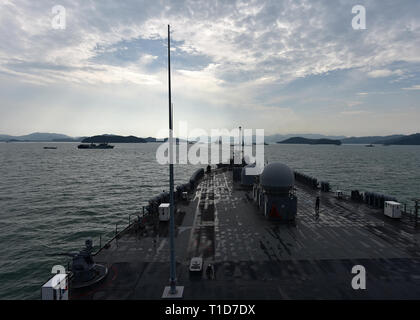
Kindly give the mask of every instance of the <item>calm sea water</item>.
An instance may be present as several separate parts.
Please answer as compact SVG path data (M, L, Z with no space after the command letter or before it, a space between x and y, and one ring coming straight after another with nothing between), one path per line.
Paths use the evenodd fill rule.
M67 258L50 256L54 252L77 252L89 236L97 246L101 234L103 241L112 237L117 223L120 229L128 224L129 216L140 212L149 199L164 190L168 190L168 168L157 164L155 157L157 144L117 144L114 150L78 150L74 143L54 143L58 150L44 150L45 143L0 143L0 299L39 299L41 285L48 279L53 265L67 262ZM269 162L280 161L288 164L291 168L314 176L322 180L330 181L333 187L348 191L355 189L385 193L397 197L398 201L410 203L411 198L420 196L420 146L396 146L367 148L362 145L324 146L292 145L265 145L265 157ZM176 165L175 170L175 183L179 184L187 181L198 166L186 165Z

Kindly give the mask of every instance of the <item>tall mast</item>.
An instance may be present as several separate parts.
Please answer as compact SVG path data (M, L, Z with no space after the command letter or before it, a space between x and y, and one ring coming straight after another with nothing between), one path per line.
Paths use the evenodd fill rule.
M171 99L171 77L170 54L170 25L168 25L168 87L169 109L169 172L170 208L170 276L170 286L165 288L164 292L162 297L166 298L177 297L182 297L183 291L183 287L176 287L176 263L175 259L174 228L174 170L173 165L174 161L173 156L173 107Z
M171 94L171 76L170 53L170 25L168 25L168 82L169 104L169 133L170 137L169 142L169 149L170 157L169 155L170 162L169 166L170 180L169 178L170 186L170 286L171 286L170 290L171 294L176 294L176 266L175 259L174 236L174 196L173 192L174 186L173 158L173 122Z

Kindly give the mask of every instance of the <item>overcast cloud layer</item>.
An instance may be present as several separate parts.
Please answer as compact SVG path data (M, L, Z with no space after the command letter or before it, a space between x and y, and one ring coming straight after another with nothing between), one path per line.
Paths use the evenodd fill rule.
M133 1L4 1L0 2L0 133L24 134L36 131L58 132L76 136L106 133L152 136L167 124L167 84L166 39L167 24L171 23L173 42L173 97L176 121L188 121L190 128L231 128L240 125L249 128L263 128L268 133L313 133L358 135L418 132L420 116L420 2L416 0L336 1ZM367 30L352 30L352 6L362 3L366 8ZM66 8L66 30L56 30L51 27L52 9L57 4Z

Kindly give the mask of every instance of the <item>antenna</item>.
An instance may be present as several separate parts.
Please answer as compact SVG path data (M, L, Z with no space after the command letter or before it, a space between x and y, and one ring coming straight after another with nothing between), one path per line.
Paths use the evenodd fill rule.
M243 159L243 148L244 144L243 146L242 130L242 126L239 126L239 139L240 149L241 163L242 165Z

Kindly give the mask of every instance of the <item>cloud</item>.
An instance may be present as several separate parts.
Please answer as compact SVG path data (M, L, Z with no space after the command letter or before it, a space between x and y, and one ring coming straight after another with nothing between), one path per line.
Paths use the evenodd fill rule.
M350 111L342 111L341 114L346 115L359 115L364 114L371 113L371 112L364 110L352 110Z
M413 86L405 88L402 89L404 90L420 90L420 85L413 85Z
M360 101L349 101L345 104L349 107L353 107L361 104L363 103Z
M368 73L368 76L374 78L388 77L394 75L402 75L404 71L400 70L394 70L394 71L386 69L377 69L379 70L374 70Z
M156 60L158 57L159 56L154 56L149 54L145 54L140 57L139 62L140 64L145 65L149 64Z
M360 104L353 95L366 96L371 93L391 90L374 87L382 78L391 77L403 83L406 90L417 90L414 81L418 81L414 66L420 64L420 24L416 13L420 11L420 1L408 0L404 6L391 0L372 0L367 3L367 30L353 30L351 9L358 1L336 1L333 6L326 0L209 1L205 0L142 1L128 0L122 2L81 0L77 1L63 0L59 3L67 9L66 30L51 29L52 8L56 3L51 0L36 2L29 0L17 0L0 2L0 80L26 89L26 84L46 88L60 86L71 88L75 95L91 90L92 102L96 99L93 88L104 87L124 96L135 106L140 100L144 106L143 112L157 112L148 107L165 98L167 75L166 47L167 23L172 25L172 64L174 96L189 111L206 109L216 113L226 109L228 121L236 119L240 109L266 112L280 118L284 115L293 119L293 124L309 115L308 111L321 105L326 92L334 96L325 104L328 109L336 100L340 106L354 107ZM275 119L260 116L258 121L249 116L242 119L275 129ZM59 95L52 90L43 96L47 104L46 96ZM274 112L272 108L278 108L281 112ZM362 78L365 86L359 85Z
M419 28L415 14L404 13L405 27L391 20L384 21L388 17L394 17L402 10L390 2L374 2L368 11L373 12L382 8L378 22L371 22L368 30L357 32L351 28L351 15L348 4L339 3L333 8L325 1L310 2L306 1L266 1L230 2L184 1L164 2L160 7L153 2L146 2L140 7L137 1L127 1L122 5L79 1L72 3L64 1L63 5L67 10L67 30L52 30L49 22L52 17L50 13L51 1L35 7L30 1L21 0L14 3L6 2L2 4L1 25L3 30L14 30L13 45L10 40L0 47L1 64L8 69L14 69L9 62L12 57L31 63L51 63L72 69L67 71L67 81L83 82L84 74L73 69L100 66L96 79L100 82L103 75L102 70L112 63L103 59L95 63L96 57L117 53L127 61L131 57L121 52L136 54L133 50L148 50L143 46L137 46L138 41L156 41L162 47L166 36L166 23L173 21L173 40L179 43L176 49L180 56L206 55L209 63L200 66L202 71L210 62L217 66L213 76L233 84L262 79L286 83L298 78L324 73L334 70L381 65L397 60L420 61L418 55L419 43L415 40L419 35ZM375 78L401 74L401 70L378 69L369 72L368 76ZM141 68L128 64L125 68L130 70L125 77L121 74L120 81L132 81L131 73L142 72ZM166 51L158 52L137 52L134 62L141 57L162 56ZM146 64L154 61L142 60ZM95 78L93 73L88 79ZM7 39L3 32L2 39Z

